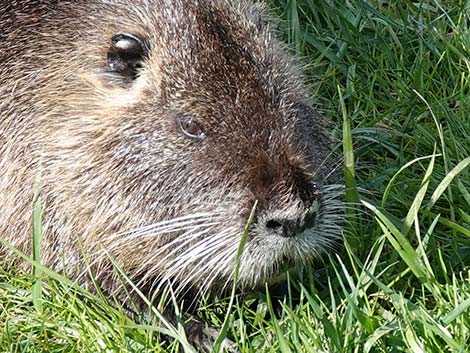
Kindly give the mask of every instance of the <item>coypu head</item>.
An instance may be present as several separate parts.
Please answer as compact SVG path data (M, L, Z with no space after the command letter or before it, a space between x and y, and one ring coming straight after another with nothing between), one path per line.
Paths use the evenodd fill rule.
M338 193L325 184L331 170L329 141L322 129L320 115L309 105L296 64L274 38L261 9L245 2L215 1L156 0L132 3L121 1L101 1L77 14L78 4L73 5L75 20L68 17L65 25L59 14L47 25L56 27L53 42L54 53L42 53L47 62L36 98L44 139L41 155L42 186L41 191L45 208L45 237L62 256L49 254L50 262L76 266L80 259L79 250L70 255L78 236L96 267L102 274L108 256L112 256L123 270L142 287L154 287L171 280L179 287L193 286L200 290L224 288L232 279L238 246L253 205L257 205L240 264L239 287L249 289L270 281L288 267L308 263L340 236Z

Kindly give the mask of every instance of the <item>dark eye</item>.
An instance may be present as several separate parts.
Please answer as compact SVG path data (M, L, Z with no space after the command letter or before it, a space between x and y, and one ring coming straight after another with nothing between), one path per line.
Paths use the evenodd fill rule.
M138 76L138 72L142 65L143 61L147 55L147 47L140 38L128 33L119 33L114 34L111 39L111 46L108 51L107 58L108 68L110 72L116 73L126 78L133 80Z
M194 117L190 115L178 116L177 120L180 130L184 136L194 139L203 140L206 136L206 135L201 125L198 120Z

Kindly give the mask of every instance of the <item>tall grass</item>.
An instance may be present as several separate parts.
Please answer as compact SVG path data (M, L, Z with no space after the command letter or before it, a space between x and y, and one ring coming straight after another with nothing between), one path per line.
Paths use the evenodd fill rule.
M292 0L271 0L270 9L280 18L274 22L278 32L306 65L307 76L316 104L331 121L330 130L344 156L349 200L354 211L349 213L344 248L307 272L302 279L293 279L288 282L288 295L279 302L269 291L256 293L242 301L237 296L233 307L225 299L200 305L198 315L220 328L226 318L224 328L242 352L391 352L470 352L470 100L469 96L470 64L470 5L464 1ZM179 339L166 345L155 323L137 324L101 298L88 294L57 276L41 270L33 275L0 271L0 352L139 352L176 351Z

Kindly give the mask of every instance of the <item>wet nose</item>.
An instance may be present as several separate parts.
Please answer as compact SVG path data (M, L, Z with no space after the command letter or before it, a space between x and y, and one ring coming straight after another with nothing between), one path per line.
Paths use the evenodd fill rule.
M285 238L289 238L294 237L302 232L307 229L312 228L315 224L315 212L310 212L304 215L304 214L299 212L299 214L295 215L290 214L271 216L273 217L267 217L265 223L265 227L269 234L280 236Z

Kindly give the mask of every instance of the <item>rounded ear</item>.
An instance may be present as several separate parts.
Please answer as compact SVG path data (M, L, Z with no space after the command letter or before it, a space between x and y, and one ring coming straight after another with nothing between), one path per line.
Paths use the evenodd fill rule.
M133 34L118 32L113 35L111 39L111 46L108 51L107 58L108 71L119 75L126 79L130 79L132 80L136 79L143 62L148 54L148 49L143 40Z

